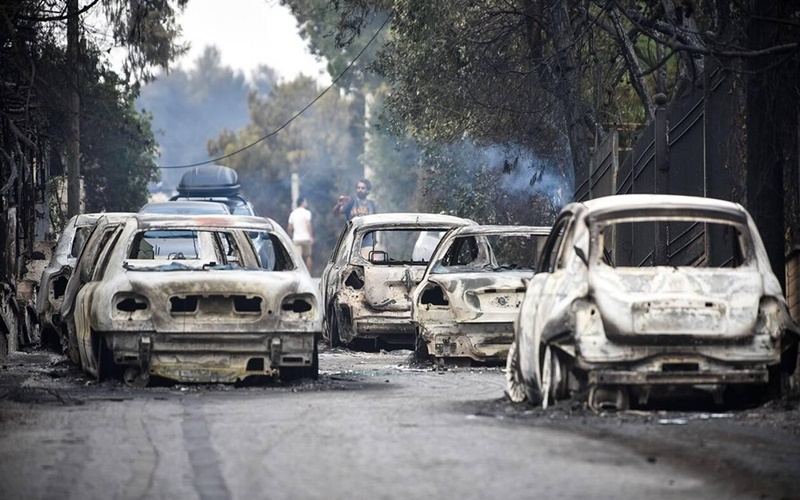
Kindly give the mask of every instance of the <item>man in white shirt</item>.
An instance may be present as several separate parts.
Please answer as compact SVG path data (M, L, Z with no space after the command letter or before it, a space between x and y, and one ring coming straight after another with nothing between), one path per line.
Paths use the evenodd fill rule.
M305 262L310 273L312 270L312 257L313 231L311 221L312 214L307 208L307 202L304 197L297 198L297 208L291 212L288 221L288 232L292 239L295 246Z

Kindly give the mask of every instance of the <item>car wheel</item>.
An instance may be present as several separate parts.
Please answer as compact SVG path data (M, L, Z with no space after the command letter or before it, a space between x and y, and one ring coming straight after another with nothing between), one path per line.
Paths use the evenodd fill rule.
M551 347L548 345L544 345L540 348L542 352L540 356L541 360L540 368L541 374L541 386L540 390L541 398L541 407L546 410L550 403L550 402L554 402L552 391L555 385L554 382L554 372L559 371L553 367L554 359Z
M550 394L553 402L560 400L566 399L570 397L570 381L573 376L568 355L559 349L554 347L552 350L552 363L551 368L552 378L550 388Z
M332 306L328 315L327 326L327 333L329 345L332 349L333 348L337 347L342 343L338 333L338 320Z
M62 326L62 342L65 352L73 363L82 368L76 334L73 328L66 326Z
M512 402L519 403L526 401L528 396L525 383L521 373L518 350L516 340L511 345L508 353L506 367L506 393Z

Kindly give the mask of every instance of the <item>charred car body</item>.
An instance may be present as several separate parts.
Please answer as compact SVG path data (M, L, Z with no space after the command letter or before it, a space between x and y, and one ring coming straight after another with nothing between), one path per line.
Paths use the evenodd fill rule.
M287 234L273 221L257 217L214 215L190 216L139 214L114 227L99 221L80 257L66 293L75 297L70 307L66 300L62 312L84 369L101 379L121 375L128 384L145 385L152 375L180 382L233 382L257 375L278 376L286 380L299 377L316 378L318 372L317 341L322 322L317 290L301 260L296 256ZM260 260L248 233L257 232L270 241L274 255L269 262Z
M115 220L119 220L133 214L127 213L95 213L74 216L68 221L59 238L48 266L43 270L36 300L36 312L42 332L43 339L58 337L61 330L61 308L69 279L72 274L77 258L92 228L101 217ZM66 339L61 339L62 346L66 347Z
M430 258L429 255L413 255L415 244L421 232L446 231L453 227L474 224L471 220L451 216L419 213L389 213L356 217L346 223L321 277L321 287L325 309L325 334L333 347L341 343L350 344L358 339L373 343L379 339L388 343L413 345L416 331L411 321L411 294L422 276Z
M515 329L515 340L507 360L508 394L513 400L544 404L567 396L577 388L589 388L589 403L593 408L626 409L633 397L641 404L660 389L707 389L720 403L728 390L756 389L756 394L780 394L797 364L797 327L789 316L780 285L772 271L760 235L750 215L738 204L712 199L663 195L620 195L567 205L561 212L542 253L539 272L530 280Z
M417 343L419 350L440 360L448 358L465 358L483 362L505 361L509 348L514 337L513 324L518 314L527 281L533 276L541 249L550 231L550 227L516 226L465 226L452 229L444 235L413 295L412 306L412 321L417 329Z

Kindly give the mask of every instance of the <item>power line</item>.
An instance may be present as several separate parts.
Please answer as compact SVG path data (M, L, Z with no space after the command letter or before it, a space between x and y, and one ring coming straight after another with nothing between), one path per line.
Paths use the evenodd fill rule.
M368 42L340 74L333 80L329 86L307 105L276 129L266 135L239 149L228 154L200 162L182 165L158 166L159 169L170 169L189 168L213 163L233 156L244 151L269 138L275 135L285 128L313 105L327 93L350 69L377 37L393 16L393 12L391 12L384 21Z

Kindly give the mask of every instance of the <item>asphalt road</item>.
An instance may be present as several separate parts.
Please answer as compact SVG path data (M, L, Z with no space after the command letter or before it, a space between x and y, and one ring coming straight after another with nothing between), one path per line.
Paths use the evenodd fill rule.
M465 368L437 371L408 363L409 352L361 353L338 350L320 353L321 380L288 385L268 383L246 387L177 385L134 390L114 383L97 384L82 375L60 355L43 352L11 354L0 370L0 499L168 498L235 499L565 498L652 499L800 498L800 424L797 398L760 408L734 412L649 410L606 415L589 412L580 401L566 402L546 411L508 403L503 397L504 377L501 368Z

